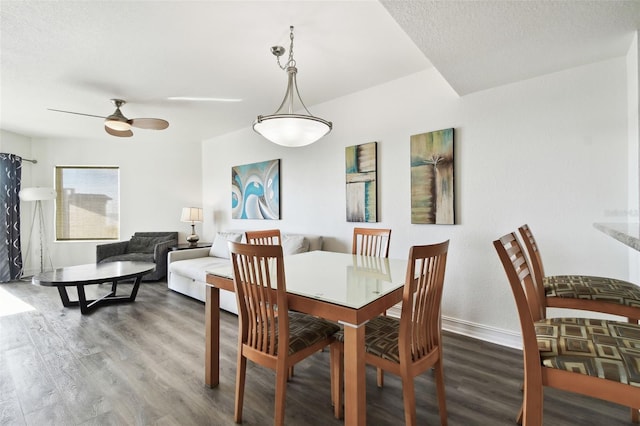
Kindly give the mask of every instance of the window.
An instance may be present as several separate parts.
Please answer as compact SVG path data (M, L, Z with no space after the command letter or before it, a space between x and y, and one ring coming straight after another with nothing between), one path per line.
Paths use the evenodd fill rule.
M119 240L119 167L111 167L55 166L55 184L57 192L56 205L56 240L60 241L71 240Z

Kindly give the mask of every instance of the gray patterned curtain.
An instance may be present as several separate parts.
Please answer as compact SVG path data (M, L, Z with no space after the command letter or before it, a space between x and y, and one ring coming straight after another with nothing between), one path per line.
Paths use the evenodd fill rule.
M0 153L0 209L0 231L2 235L0 238L0 282L6 282L20 278L22 270L22 258L20 240L20 206L18 194L20 190L21 182L22 157L12 154Z

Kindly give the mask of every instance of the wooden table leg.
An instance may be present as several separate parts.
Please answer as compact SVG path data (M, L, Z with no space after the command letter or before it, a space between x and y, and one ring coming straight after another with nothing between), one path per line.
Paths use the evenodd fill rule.
M207 284L206 289L205 320L205 384L210 387L216 387L219 383L219 372L220 324L220 308L219 297L220 289Z
M364 324L358 325L344 324L344 371L345 425L351 425L366 426L366 393L364 351L364 346L365 328Z
M84 290L84 286L83 284L79 284L75 287L77 288L78 298L78 304L80 308L81 312L81 314L88 314L89 312L88 302L87 301Z
M135 301L142 278L142 275L138 275L135 279L130 296L128 300L132 302ZM116 292L117 281L113 281L113 286L112 293L113 291L113 296L115 296Z
M62 285L58 285L57 287L62 303L64 307L68 307L72 305L69 298L68 295L66 287Z

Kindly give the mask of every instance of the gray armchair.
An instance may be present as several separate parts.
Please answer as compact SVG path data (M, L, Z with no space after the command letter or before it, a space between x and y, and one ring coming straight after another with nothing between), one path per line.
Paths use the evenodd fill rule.
M136 232L129 241L123 241L105 244L96 246L96 263L110 262L115 261L136 261L151 262L156 264L156 268L154 272L143 277L144 281L157 281L163 279L167 274L167 254L171 246L178 244L178 232Z

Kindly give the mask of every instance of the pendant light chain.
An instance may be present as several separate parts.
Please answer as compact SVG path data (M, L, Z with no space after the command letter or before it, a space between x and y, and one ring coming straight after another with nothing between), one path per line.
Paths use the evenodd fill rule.
M290 26L290 42L289 55L287 63L283 66L280 62L280 56L276 56L278 65L282 70L286 70L287 68L292 66L294 67L296 66L296 62L293 57L293 44L294 36L293 32L294 28L293 26Z

